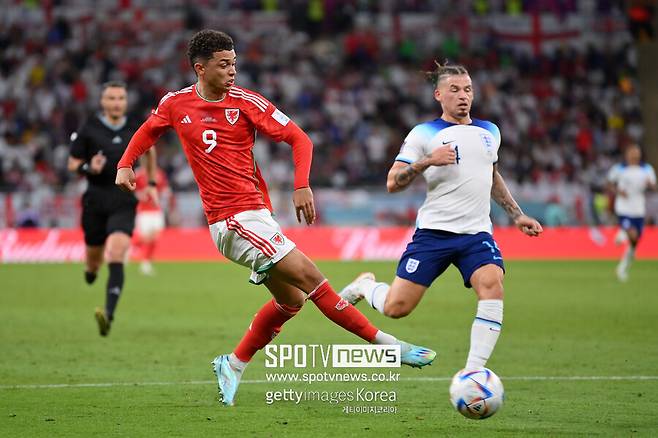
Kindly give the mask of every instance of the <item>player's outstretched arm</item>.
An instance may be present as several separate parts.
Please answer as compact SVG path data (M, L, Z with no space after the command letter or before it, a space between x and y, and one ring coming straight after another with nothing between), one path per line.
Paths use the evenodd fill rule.
M492 198L501 206L512 220L517 228L527 235L532 236L537 236L543 232L543 229L537 220L524 214L519 206L512 196L503 179L497 170L497 166L494 164L493 179L491 194Z

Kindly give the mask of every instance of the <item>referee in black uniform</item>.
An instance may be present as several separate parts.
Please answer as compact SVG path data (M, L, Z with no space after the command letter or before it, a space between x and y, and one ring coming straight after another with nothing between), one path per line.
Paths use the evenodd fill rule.
M106 302L105 309L97 308L95 314L101 336L108 336L116 306L124 284L124 263L130 246L135 220L137 200L133 194L121 191L115 184L116 167L129 141L139 126L127 117L127 90L124 82L114 81L103 84L101 98L101 112L88 118L78 131L72 134L68 170L87 176L88 188L82 198L82 216L81 220L86 246L86 261L85 280L89 285L95 281L105 254L110 272L106 289ZM155 151L152 147L147 157L146 166L152 188L150 195L157 199L157 193L155 189Z

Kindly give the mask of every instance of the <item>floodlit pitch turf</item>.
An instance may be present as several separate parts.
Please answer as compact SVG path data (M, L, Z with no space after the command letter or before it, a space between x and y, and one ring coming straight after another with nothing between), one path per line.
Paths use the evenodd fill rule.
M247 284L248 270L227 264L157 264L157 277L141 277L135 264L128 266L126 288L109 338L99 338L93 316L94 307L104 301L105 267L95 286L84 285L81 265L0 265L0 437L73 436L326 436L445 436L490 434L497 436L658 436L658 298L656 262L636 262L628 284L615 281L613 262L509 262L508 267L504 329L489 366L501 376L506 388L506 404L496 416L484 421L467 420L452 410L448 400L448 378L464 364L476 299L463 287L454 267L430 289L414 314L399 321L385 318L363 303L358 307L381 328L407 340L434 348L440 353L435 365L421 370L401 368L401 382L295 384L258 382L265 379L264 354L260 352L247 370L234 408L219 406L209 362L217 354L229 351L242 335L255 311L267 298L265 289ZM349 403L353 406L396 406L397 414L344 414L340 405L316 401L264 403L267 390L355 391L359 389L396 391L396 403ZM360 343L359 339L328 322L312 304L307 304L301 313L286 325L276 344ZM394 263L323 263L319 264L337 289L363 270L373 270L383 281L392 279Z

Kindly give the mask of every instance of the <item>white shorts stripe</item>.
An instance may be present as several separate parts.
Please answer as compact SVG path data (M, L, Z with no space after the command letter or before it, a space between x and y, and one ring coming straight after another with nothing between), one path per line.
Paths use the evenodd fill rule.
M233 217L231 217L230 220L233 223L241 230L248 235L252 237L255 241L259 242L266 248L270 251L272 256L276 252L275 248L265 239L253 232L249 230L244 227Z
M219 251L228 259L240 265L251 269L250 282L260 284L268 278L268 271L295 248L295 243L285 237L278 223L274 220L270 211L265 209L243 211L209 226L211 236Z
M232 216L230 219L232 223L249 236L254 240L259 243L264 247L273 255L276 251L272 244L262 237L258 235L252 231L246 228L241 224Z
M251 234L246 230L238 224L229 218L226 221L228 229L234 231L239 235L251 243L255 247L268 257L273 257L273 252L271 249L264 245L262 241L256 238L257 236Z

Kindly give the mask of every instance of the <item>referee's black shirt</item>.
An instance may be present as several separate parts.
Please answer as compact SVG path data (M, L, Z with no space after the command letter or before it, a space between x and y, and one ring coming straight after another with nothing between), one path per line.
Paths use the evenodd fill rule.
M71 135L71 144L70 155L75 158L90 163L93 156L101 151L107 160L100 174L95 175L89 174L87 178L90 185L102 188L116 187L115 182L117 171L116 167L131 138L139 126L131 121L131 117L126 117L124 123L115 127L108 122L100 113L91 117L83 124L79 130Z

